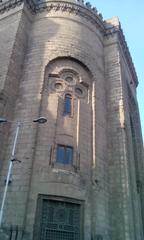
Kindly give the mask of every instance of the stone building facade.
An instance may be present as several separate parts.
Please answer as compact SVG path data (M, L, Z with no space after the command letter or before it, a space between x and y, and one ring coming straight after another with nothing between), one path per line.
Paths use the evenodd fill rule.
M133 63L118 19L114 18L104 21L102 15L94 8L80 0L51 1L39 0L2 0L0 4L0 117L12 120L7 123L0 123L0 202L2 198L17 125L20 121L20 129L17 141L15 158L21 161L21 163L13 162L12 172L5 203L0 234L0 239L22 240L144 240L144 196L143 179L144 173L142 139L136 92L138 82ZM33 119L41 116L47 117L47 122L41 125L33 122Z

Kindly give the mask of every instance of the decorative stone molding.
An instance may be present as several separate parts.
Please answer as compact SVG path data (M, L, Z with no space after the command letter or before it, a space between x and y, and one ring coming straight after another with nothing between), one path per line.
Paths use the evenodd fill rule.
M8 1L2 2L0 5L0 14L2 14L7 11L9 11L9 10L21 5L24 1L22 0L10 0Z
M69 93L73 95L75 99L76 98L81 99L86 99L87 101L88 93L88 88L81 83L79 77L77 73L71 69L63 69L63 70L58 73L60 74L49 74L48 79L48 80L43 88L44 93L48 93L48 88L53 94L53 92L57 93L60 97L64 97L65 93ZM66 78L70 78L70 82L69 79Z
M39 12L47 11L49 13L53 11L58 12L58 11L63 12L69 12L69 13L77 15L84 18L91 23L96 26L102 31L106 30L104 24L101 13L99 15L95 9L96 8L90 8L84 5L81 5L65 1L51 1L39 3L36 3L32 0L10 0L0 4L0 14L4 13L5 11L9 11L10 9L20 5L22 2L26 2L27 5L30 9L33 14L35 14Z
M120 24L118 25L120 26L111 26L110 28L106 28L105 31L105 36L111 36L116 33L117 33L119 37L119 41L122 47L124 54L130 70L132 77L137 87L138 83L138 80L134 65L132 60L130 52L126 42L125 37L123 33L123 31Z
M27 5L30 10L31 10L32 14L36 14L39 12L48 11L46 12L51 13L52 11L56 12L60 11L61 12L67 12L81 17L86 19L89 22L95 26L106 36L112 35L117 32L119 36L119 40L123 50L127 62L132 75L132 77L137 87L138 81L134 66L124 35L120 25L119 23L119 26L115 26L111 25L112 26L108 28L103 19L101 14L98 14L97 10L88 6L73 3L65 1L47 1L40 3L36 3L32 0L10 0L4 2L0 4L0 14L5 13L3 12L8 11L13 8L20 5L25 1Z
M119 31L118 31L120 43L122 47L123 51L125 55L125 57L127 61L130 71L132 75L132 77L136 85L137 87L138 85L138 80L134 65L133 63L129 49L127 45L127 43L125 39L125 37L123 33L123 31L120 25Z
M104 28L104 23L102 17L102 15L97 13L98 12L90 8L83 5L81 5L65 1L48 1L50 2L40 3L35 5L35 13L39 12L40 11L45 11L49 12L53 11L57 12L58 11L65 12L69 12L69 13L77 15L84 18L101 29L101 31L104 31L105 27Z

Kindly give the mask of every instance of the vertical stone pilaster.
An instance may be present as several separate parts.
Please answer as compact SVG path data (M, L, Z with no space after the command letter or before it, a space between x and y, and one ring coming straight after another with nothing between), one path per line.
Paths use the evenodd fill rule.
M118 40L117 34L114 34L113 36L106 39L105 42L105 66L107 86L107 96L108 104L107 108L108 126L108 147L109 151L108 155L109 159L109 163L110 195L109 202L111 221L111 239L123 240L124 239L130 240L135 239L133 229L133 222L131 214L132 209L131 202L131 198L129 178L129 169L127 150L127 146L125 128L125 109L123 85L123 80L121 75L120 56Z

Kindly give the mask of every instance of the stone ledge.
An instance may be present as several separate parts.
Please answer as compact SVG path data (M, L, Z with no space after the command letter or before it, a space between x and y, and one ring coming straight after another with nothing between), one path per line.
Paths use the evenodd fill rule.
M62 12L67 12L71 13L86 19L88 21L99 28L102 32L105 30L105 26L103 20L102 15L92 8L87 7L87 6L69 2L65 1L49 1L41 3L34 3L34 1L32 0L25 0L27 1L21 0L10 0L6 2L1 4L0 5L0 14L2 14L5 12L9 11L9 10L18 6L25 2L32 13L33 14L37 14L35 13L46 11L49 13L52 11L58 12L59 10L62 14Z

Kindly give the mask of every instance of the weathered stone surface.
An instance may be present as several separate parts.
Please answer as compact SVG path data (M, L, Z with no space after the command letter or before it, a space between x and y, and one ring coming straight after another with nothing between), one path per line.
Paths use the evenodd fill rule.
M3 216L3 226L8 229L12 229L12 237L17 240L39 240L42 233L42 204L46 201L66 202L79 205L83 212L81 219L82 228L81 239L88 240L95 239L114 240L143 240L143 234L143 187L143 155L141 133L136 95L137 79L134 68L119 22L116 18L104 22L101 16L89 6L85 6L81 3L76 4L72 1L65 2L61 1L55 1L42 4L36 2L31 5L33 1L26 2L20 1L19 7L14 0L12 6L8 5L0 14L0 64L0 115L14 121L0 128L0 143L3 144L0 150L0 183L1 199L8 168L8 164L13 146L17 120L24 122L21 126L16 147L16 158L22 162L13 164L12 177L12 182L9 186ZM73 164L63 164L56 161L58 144L73 147ZM65 94L70 94L72 103L72 110L70 116L64 114ZM39 116L47 117L47 123L39 125L31 121Z

